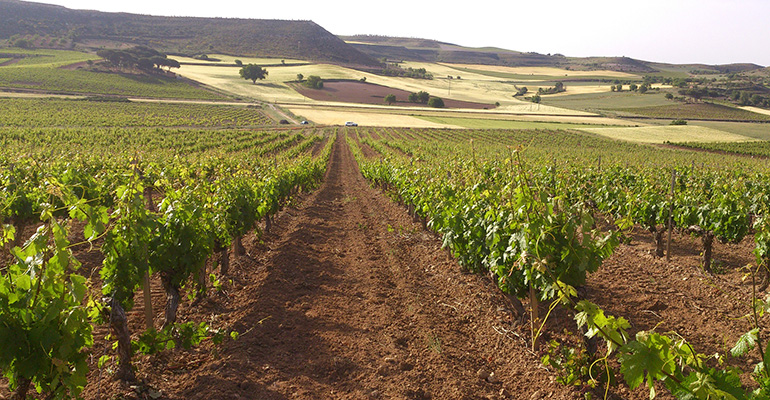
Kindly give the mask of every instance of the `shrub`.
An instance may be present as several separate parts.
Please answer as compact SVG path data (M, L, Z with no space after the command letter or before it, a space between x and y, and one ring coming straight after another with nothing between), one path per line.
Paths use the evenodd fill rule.
M444 107L444 103L442 99L438 97L430 97L427 103L429 107L438 108L442 108Z
M310 75L305 82L304 85L310 88L318 89L322 89L323 87L323 81L321 77L319 76L314 75Z

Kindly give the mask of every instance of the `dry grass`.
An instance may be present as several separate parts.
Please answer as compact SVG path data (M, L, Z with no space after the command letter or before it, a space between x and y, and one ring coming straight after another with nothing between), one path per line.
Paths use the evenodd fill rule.
M755 140L746 136L730 133L715 129L701 126L653 126L618 128L586 128L581 130L615 139L642 143L687 142L727 142L748 141Z
M770 110L760 108L751 106L746 106L742 107L738 107L744 110L760 114L769 115L770 115Z
M430 122L413 116L376 112L368 112L364 110L334 110L308 106L295 106L290 108L291 112L315 123L326 125L343 125L348 121L352 121L364 126L414 127L423 128L463 128L460 126Z
M406 63L405 67L427 68L437 79L428 80L380 76L334 65L320 64L272 67L268 68L268 78L255 84L239 78L238 67L183 65L179 72L183 76L247 99L254 99L272 103L297 103L321 105L329 105L334 103L315 101L304 97L289 87L285 82L294 81L299 73L305 76L318 75L325 79L357 79L366 78L367 82L412 92L426 91L436 96L489 104L499 102L502 106L488 113L524 113L570 115L592 115L584 112L568 110L551 106L537 105L511 97L516 90L513 84L494 81L485 76L476 74L464 74L461 79L448 80L443 72L452 71L455 77L458 71L437 64L417 63Z
M639 75L622 72L605 70L587 71L576 71L550 67L513 67L486 65L462 64L445 64L459 68L465 68L484 71L505 73L521 75L550 76L555 78L574 77L597 76L604 76L620 78L638 78Z

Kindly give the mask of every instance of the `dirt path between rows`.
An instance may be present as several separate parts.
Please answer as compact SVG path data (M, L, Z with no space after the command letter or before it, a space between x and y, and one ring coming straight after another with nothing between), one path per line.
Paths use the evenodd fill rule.
M524 332L516 331L502 297L479 276L463 274L434 236L426 232L400 208L366 183L343 137L335 143L325 182L322 187L276 221L274 229L248 277L243 278L250 283L239 291L229 318L233 327L244 333L237 341L227 343L216 357L208 357L197 367L152 379L169 399L370 399L576 398L576 393L552 383L549 373L540 368L538 358L522 349ZM496 373L491 383L476 376L480 368Z

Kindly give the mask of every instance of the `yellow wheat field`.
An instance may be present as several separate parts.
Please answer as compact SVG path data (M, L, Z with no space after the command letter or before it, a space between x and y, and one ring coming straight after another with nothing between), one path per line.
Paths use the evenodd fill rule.
M618 128L586 128L581 130L615 139L643 143L663 143L667 141L674 143L681 142L726 142L749 141L756 140L746 136L730 133L711 128L699 126L689 126L654 126Z
M638 78L639 75L622 72L606 70L584 71L576 71L550 67L513 67L486 65L464 64L446 64L444 65L460 68L465 68L483 71L496 72L523 75L543 75L557 78L562 77L606 76L620 78Z

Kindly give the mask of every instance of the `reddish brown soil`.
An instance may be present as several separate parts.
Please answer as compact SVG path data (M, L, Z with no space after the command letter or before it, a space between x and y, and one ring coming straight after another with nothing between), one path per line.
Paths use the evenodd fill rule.
M171 355L171 368L157 371L149 384L159 388L168 398L191 399L230 398L286 399L365 398L452 399L491 397L515 398L538 391L572 399L570 389L551 384L548 372L538 368L537 358L522 349L522 333L514 327L502 297L479 276L462 274L434 236L422 230L405 212L364 181L344 140L336 142L324 186L276 220L275 229L259 253L247 270L241 270L243 287L235 288L221 318L242 334L239 340L227 343L217 354ZM477 378L479 368L488 368L502 378L500 383L490 383Z
M296 83L289 85L295 90L301 94L309 98L320 101L330 101L367 104L376 104L381 105L386 104L384 98L389 94L395 94L397 101L392 105L401 106L422 106L407 101L410 92L375 84L357 81L338 81L330 80L324 82L324 89L312 89ZM439 95L444 102L446 108L487 109L493 109L496 105L462 101L445 98Z
M440 245L440 241L382 193L368 186L342 137L335 144L323 186L279 214L270 233L259 239L252 234L244 240L248 255L234 258L230 276L222 279L223 289L194 307L186 299L180 307L180 320L208 321L213 327L235 329L241 336L214 349L209 342L191 351L179 350L135 358L140 390L111 379L109 369L98 370L96 362L101 354L111 354L106 327L98 327L85 399L149 398L148 386L168 399L583 399L578 389L555 384L556 373L540 366L539 355L529 352L529 325L518 325L506 301L486 277L465 274ZM597 273L590 276L584 293L609 313L627 318L633 326L631 332L656 328L660 332L675 331L691 341L699 353L725 353L749 326L744 318L752 287L742 280L741 266L753 262L751 237L736 245L716 244L714 255L720 272L710 276L700 271L700 241L675 234L672 263L650 256L654 251L650 233L635 231L630 245L622 245ZM545 339L576 340L562 333L564 329L575 331L572 313L558 309L550 319ZM610 389L610 399L647 399L649 393L643 389L632 391L622 385ZM143 326L141 300L129 315L133 333ZM153 303L157 313L165 300L158 282L153 279ZM494 372L500 382L491 383L476 376L480 368ZM748 369L750 363L726 357L727 362ZM93 254L83 264L98 265L101 259ZM0 399L10 394L0 383ZM658 398L671 398L662 389Z

